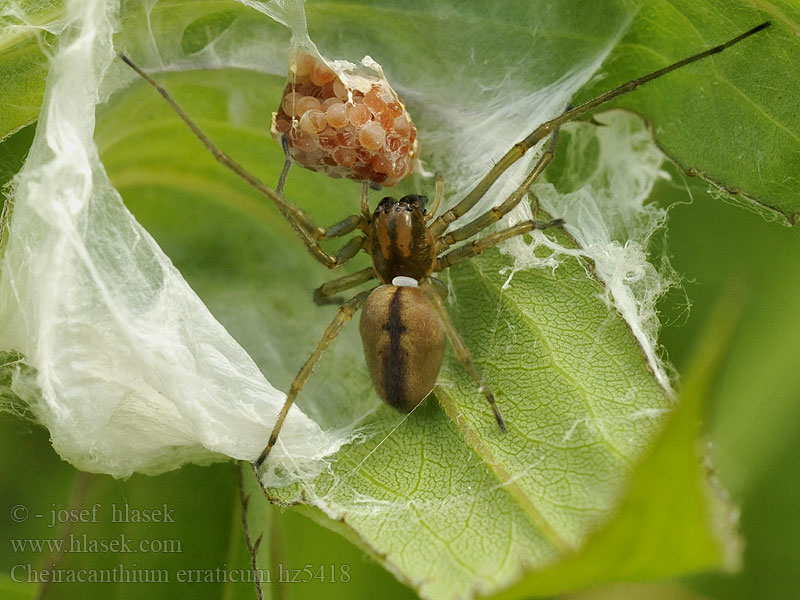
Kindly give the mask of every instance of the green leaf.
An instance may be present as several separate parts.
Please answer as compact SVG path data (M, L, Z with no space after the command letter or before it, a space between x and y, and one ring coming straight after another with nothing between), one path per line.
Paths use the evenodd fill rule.
M582 92L579 98L587 99L607 88L611 82L634 77L721 43L764 20L773 21L768 34L755 36L713 58L671 74L663 83L650 84L614 103L647 117L652 124L657 141L666 154L689 175L698 175L723 192L720 196L785 225L796 225L800 219L800 187L794 175L800 170L800 121L793 97L800 84L800 76L794 67L800 60L800 8L793 2L756 3L762 11L754 12L749 3L725 1L659 0L644 3L633 25L615 49L604 66L607 76Z
M709 472L710 464L703 464L697 459L706 453L699 439L702 412L737 322L741 307L734 298L727 298L717 309L702 339L682 388L681 401L645 458L632 472L625 497L611 520L591 538L582 550L553 568L532 574L508 590L498 594L496 598L512 598L549 595L599 582L630 581L667 578L681 572L689 572L715 567L720 559L728 571L739 568L739 545L734 530L737 512Z
M42 101L49 64L43 49L56 40L51 31L59 28L58 19L63 17L62 2L49 0L4 3L0 10L0 141L37 119Z
M535 297L515 298L515 285L496 300L503 281L490 261L481 261L482 277L465 268L453 277L460 326L507 418L510 433L501 436L468 377L462 375L457 364L447 364L436 394L451 420L430 404L397 427L390 421L369 441L342 451L332 473L302 490L303 495L330 507L363 544L428 597L462 597L474 591L485 593L514 581L522 564L540 568L578 550L620 499L626 473L659 423L645 407L667 407L663 393L647 372L624 323L609 318L605 305L590 293L597 284L587 279L580 265L558 267L563 280L528 272L518 286ZM543 587L549 593L618 578L624 573L619 566L627 548L605 544L606 569L584 571L590 577L561 579L561 588ZM656 552L657 560L645 560L641 572L650 576L678 573L683 568ZM695 558L702 556L702 565L718 561L717 549L698 548L697 554L686 560L696 568ZM695 486L694 477L684 478L681 470L675 476L683 493ZM551 318L553 313L570 316L573 328ZM702 501L692 507L701 523L705 507ZM510 377L508 371L524 371L530 365L528 377ZM693 449L694 430L683 431ZM694 539L696 522L687 523L687 530ZM276 491L282 501L300 500ZM595 328L597 321L606 325L599 333ZM575 294L564 293L567 281ZM697 466L692 451L689 469ZM657 514L672 507L660 505ZM676 532L680 544L688 541ZM489 311L480 307L495 303Z

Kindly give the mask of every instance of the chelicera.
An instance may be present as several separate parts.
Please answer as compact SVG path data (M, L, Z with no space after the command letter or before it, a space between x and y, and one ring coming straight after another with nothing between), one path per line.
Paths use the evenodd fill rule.
M218 160L272 201L318 261L331 269L347 262L362 250L371 256L372 264L363 270L329 281L315 290L314 299L319 305L333 302L342 304L312 353L295 377L266 446L254 463L258 467L266 460L279 435L284 419L322 354L359 309L363 311L360 326L367 365L379 396L394 408L408 412L418 405L434 388L444 352L446 338L488 402L501 431L507 428L491 391L473 363L469 352L444 306L445 288L433 275L477 255L516 235L562 226L562 219L544 221L530 220L477 237L483 230L499 221L530 193L530 188L553 158L558 128L600 106L678 68L720 52L771 25L767 21L725 43L625 83L546 122L515 144L462 200L438 215L443 189L442 179L438 177L433 205L428 209L426 196L408 195L398 199L386 196L371 213L368 206L369 182L362 182L361 211L329 227L320 227L282 194L291 161L285 136L286 161L276 189L269 188L215 146L161 86L123 55L122 59L153 85ZM471 210L501 175L526 152L550 136L549 143L525 179L507 199L459 227L450 230L450 225ZM333 255L325 251L318 242L343 236L358 232ZM344 301L335 295L376 279L381 283Z

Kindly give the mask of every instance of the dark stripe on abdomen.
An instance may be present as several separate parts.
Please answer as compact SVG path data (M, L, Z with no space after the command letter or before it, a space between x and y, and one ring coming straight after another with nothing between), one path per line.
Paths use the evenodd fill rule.
M397 409L406 410L407 403L405 387L407 358L402 346L402 337L407 330L402 321L402 302L400 297L402 288L397 288L390 302L388 319L383 328L389 333L389 351L383 357L383 378L386 395L385 401Z

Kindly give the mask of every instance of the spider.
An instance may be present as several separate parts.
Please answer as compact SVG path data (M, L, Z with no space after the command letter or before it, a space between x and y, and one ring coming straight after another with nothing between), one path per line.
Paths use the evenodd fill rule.
M275 444L289 410L324 351L358 311L362 310L360 329L367 365L373 382L381 398L396 409L409 412L434 389L445 349L445 339L450 341L456 355L487 400L501 432L507 428L491 390L474 365L470 353L443 304L447 289L432 275L470 259L508 239L535 230L546 230L564 225L562 218L546 221L530 220L472 239L505 216L528 194L532 185L553 159L559 127L606 103L676 69L722 51L771 25L767 21L724 43L623 84L538 126L508 151L461 201L438 215L443 192L443 180L437 176L434 200L429 209L427 196L410 194L399 199L384 197L372 212L368 205L369 182L362 182L361 211L329 227L317 227L307 215L283 196L283 186L292 163L286 137L282 139L286 158L276 189L269 188L214 145L164 89L124 54L119 57L158 91L218 161L272 200L316 259L330 269L342 265L362 250L371 256L372 266L330 281L313 291L316 304L342 303L311 355L295 376L267 444L254 463L256 469L263 464ZM450 225L473 208L495 182L514 162L549 136L549 143L527 176L507 199L461 226L448 231ZM327 253L318 243L323 240L342 237L357 231L361 234L353 237L334 254ZM344 301L334 295L375 279L381 283Z

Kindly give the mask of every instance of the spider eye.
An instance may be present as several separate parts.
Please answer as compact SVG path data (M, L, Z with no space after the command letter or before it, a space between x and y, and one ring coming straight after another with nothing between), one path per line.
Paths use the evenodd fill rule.
M399 202L405 202L408 206L418 205L422 214L426 214L426 210L425 207L428 200L427 196L414 194L410 194L403 197Z
M384 211L393 206L397 204L397 200L395 198L387 196L382 199L375 209L375 213L378 213L380 211Z

